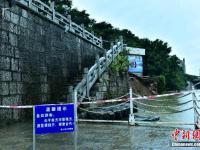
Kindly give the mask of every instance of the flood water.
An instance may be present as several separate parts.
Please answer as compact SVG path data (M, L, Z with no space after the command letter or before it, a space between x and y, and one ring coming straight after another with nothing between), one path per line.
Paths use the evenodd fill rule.
M86 123L78 123L75 133L52 134L40 135L36 135L36 150L64 150L62 149L70 150L133 150L150 150L187 149L200 149L196 147L184 148L171 147L172 140L171 134L176 128L181 129L194 131L194 127L191 125L184 126L176 125L163 125L159 126L149 125L127 126L129 125L125 123L121 124L108 124ZM28 123L19 123L5 127L0 127L0 150L32 150L32 123L30 122ZM159 115L159 113L155 115L160 116L160 121L180 122L184 122L193 123L194 119L193 110L189 110L189 111L171 115L167 114ZM139 101L147 104L163 106L168 106L166 105L174 106L188 100L192 100L192 94L187 96L179 99L175 98L167 98L166 102L160 101L156 102L150 101ZM180 110L191 107L193 102L188 103L188 104L177 107ZM164 111L164 109L152 107L147 110L154 111ZM148 113L144 114L145 113L139 110L138 114L143 115L149 115ZM170 112L172 110L166 110ZM197 95L199 96L199 92Z

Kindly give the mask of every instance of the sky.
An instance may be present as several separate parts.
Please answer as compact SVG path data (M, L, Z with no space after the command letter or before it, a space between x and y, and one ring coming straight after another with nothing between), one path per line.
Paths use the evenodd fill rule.
M128 29L132 31L135 35L141 38L148 38L152 40L160 39L168 43L171 48L172 46L172 51L171 55L175 54L181 59L186 58L186 71L188 74L199 75L200 69L200 63L199 59L200 55L198 52L200 51L200 0L73 0L73 6L81 10L85 10L89 13L91 18L93 18L98 22L105 21L112 24L115 27L122 29Z

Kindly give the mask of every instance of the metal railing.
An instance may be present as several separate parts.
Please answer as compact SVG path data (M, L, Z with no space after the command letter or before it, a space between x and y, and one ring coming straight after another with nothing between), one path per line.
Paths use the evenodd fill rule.
M92 87L96 81L102 74L105 70L111 63L119 53L123 51L124 47L122 37L119 43L118 41L110 50L108 50L104 57L98 58L98 56L96 62L89 70L85 70L84 72L84 76L80 83L74 88L74 99L77 99L77 96L79 96L79 102L81 102L86 96L89 97L89 92Z
M198 99L195 92L192 92L193 105L194 111L194 119L195 127L199 129L200 129L200 105L199 107L200 103L199 105L200 100L198 100Z
M192 110L196 107L194 106L187 105L185 104L192 103L192 101L194 101L194 97L193 100L188 100L187 101L176 104L175 106L170 104L170 103L166 105L167 104L163 105L156 102L160 102L172 100L173 99L166 99L166 98L160 101L158 98L172 96L176 96L182 94L180 93L175 93L159 95L146 97L140 97L132 98L132 89L130 89L130 108L129 123L130 125L141 124L149 124L154 125L158 124L159 125L163 124L182 125L196 125L197 121L194 120L194 122L177 122L173 121L171 122L167 121L163 122L159 121L155 122L154 121L146 123L147 122L141 121L135 121L134 112L133 114L133 109L138 110L141 114L141 112L145 114L146 116L146 114L161 115L159 114L166 115L171 115L184 112L191 110ZM175 98L180 98L185 97L193 93L191 92L182 95ZM182 105L184 105L184 108L181 108ZM155 100L152 100L153 99ZM147 102L148 101L150 102ZM152 109L153 108L155 109Z
M65 31L66 32L70 32L83 38L93 44L101 48L102 48L102 39L101 37L99 38L95 36L94 35L94 34L84 29L84 25L78 25L75 23L71 21L71 16L69 15L66 17L59 13L55 11L54 4L54 2L51 3L50 6L49 6L41 1L39 0L16 0L17 4L22 6L42 16L56 24L63 28Z

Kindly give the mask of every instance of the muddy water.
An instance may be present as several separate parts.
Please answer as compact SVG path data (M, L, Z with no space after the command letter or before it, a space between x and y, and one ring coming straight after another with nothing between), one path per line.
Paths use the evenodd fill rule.
M172 138L171 137L171 133L175 128L193 130L193 126L168 125L162 126L129 126L126 124L95 124L81 123L77 125L76 133L53 134L49 135L36 135L36 146L38 150L75 150L73 149L82 150L135 150L140 149L149 150L178 149L199 149L194 147L186 148L179 148L171 147ZM32 150L32 123L30 122L28 123L20 123L0 128L0 150ZM185 112L171 115L162 115L156 114L160 117L161 121L176 121L193 122L193 110ZM190 95L180 99L171 99L166 102L144 102L147 104L166 106L167 105L174 106L178 103L184 102L188 100L191 100L192 96ZM177 108L181 110L190 106L192 106L192 102ZM148 110L156 111L158 109L153 107ZM149 115L142 112L137 113L143 115Z

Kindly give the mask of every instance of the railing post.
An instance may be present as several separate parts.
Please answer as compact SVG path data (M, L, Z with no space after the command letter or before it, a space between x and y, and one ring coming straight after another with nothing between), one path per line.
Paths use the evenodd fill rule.
M86 96L89 97L89 75L88 68L84 68L84 75L86 79Z
M82 32L82 37L85 38L85 29L84 24L81 24Z
M116 39L115 42L116 47L117 45L116 49L115 49L113 54L116 55L114 54L118 52L118 45L119 39Z
M108 63L107 60L108 62L107 57L107 52L108 51L104 50L105 63L106 69L107 67Z
M197 122L198 124L197 120L197 116L196 111L197 108L196 107L196 101L195 103L196 100L194 88L191 89L193 89L192 94L193 105L194 113L194 123L195 129L198 129Z
M123 45L123 36L119 36L120 41Z
M72 25L71 16L72 15L67 15L67 17L69 21L69 26L68 28L66 24L65 31L70 31L72 26L71 23Z
M112 57L112 62L114 59L114 47L113 49L114 44L115 43L111 42L111 46L110 46Z
M123 51L123 36L119 36L119 40L121 45L120 46L120 52ZM118 52L119 54L119 51Z
M28 0L28 5L30 8L32 4L32 0Z
M100 76L100 66L99 55L97 55L96 58L97 70L98 79Z
M116 46L119 41L119 39L115 39L115 44Z
M94 31L91 32L92 36L92 43L95 44L94 36L95 38L94 34Z
M35 133L36 135L35 130L35 106L33 106L33 150L36 150L36 136Z
M100 47L103 48L103 43L102 36L100 36Z
M50 6L52 10L52 20L55 21L55 1L51 1L53 2L50 2Z
M75 88L74 93L74 113L75 119L75 123L78 123L78 119L77 108L78 107L77 100L77 90Z
M130 101L130 108L129 121L130 126L131 125L135 125L135 120L133 110L133 104L132 93L132 89L131 87L129 91Z
M67 87L68 89L67 93L68 91L67 100L70 100L67 102L71 102L69 103L73 102L74 96L73 97L74 93L73 86L69 86Z

